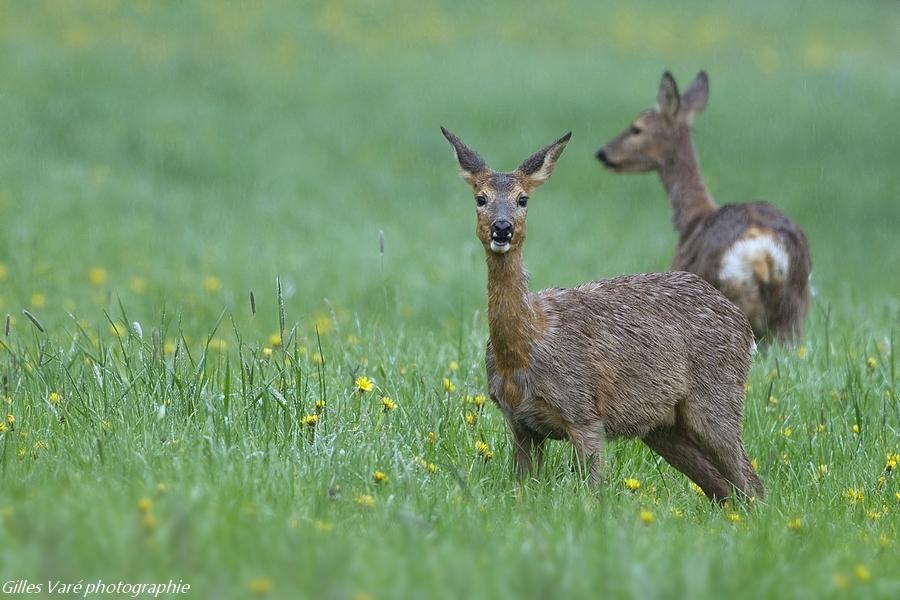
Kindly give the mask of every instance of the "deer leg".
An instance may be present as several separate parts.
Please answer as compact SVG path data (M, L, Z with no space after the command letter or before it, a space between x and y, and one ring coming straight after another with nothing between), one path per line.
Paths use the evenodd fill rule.
M752 497L761 489L750 462L744 450L743 445L739 432L739 424L734 427L722 427L712 423L706 423L706 427L699 431L693 431L699 444L705 451L722 476L745 497ZM731 433L729 429L736 429L737 433ZM753 473L752 479L748 478L749 473Z
M568 432L569 438L574 447L579 468L582 475L587 470L589 474L589 482L592 487L600 484L602 480L602 448L604 437L602 423L598 423L595 428L584 428L572 429Z
M534 436L532 432L518 425L512 427L515 450L516 470L518 477L524 477L530 474L534 469L534 472L539 472L543 463L543 439Z
M731 495L731 489L729 484L703 451L683 428L676 426L658 428L648 433L643 439L644 443L661 456L673 467L684 474L701 488L706 496L711 500L722 502Z

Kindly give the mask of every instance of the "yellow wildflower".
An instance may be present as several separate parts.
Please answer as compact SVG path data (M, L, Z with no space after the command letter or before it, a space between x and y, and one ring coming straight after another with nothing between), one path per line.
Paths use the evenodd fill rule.
M122 337L127 335L127 329L124 325L117 323L112 323L110 326L111 333L117 337Z
M145 513L142 518L142 523L145 529L151 529L155 528L157 524L157 520L154 514L150 513Z
M829 468L827 464L819 464L817 469L819 478L824 478L828 473Z
M624 481L624 485L627 490L632 491L636 491L640 489L641 485L639 480L634 478L625 478Z
M388 483L388 479L387 475L383 472L379 470L375 470L373 474L373 479L374 483L379 484L384 484Z
M734 523L739 523L743 520L739 513L732 511L726 512L726 518L729 522Z
M268 340L270 345L274 348L279 348L281 345L281 336L279 332L275 332L269 336Z
M273 584L271 579L265 577L252 579L248 583L248 589L251 593L260 595L267 594L272 590Z
M4 433L7 429L6 423L0 422L0 433Z
M165 354L174 354L176 347L176 342L168 338L164 343L164 347L163 349Z
M854 567L854 574L860 582L865 582L871 578L871 574L869 570L865 565L860 563Z
M684 511L677 507L673 507L669 510L672 515L672 516L679 519L684 517Z
M147 497L143 497L137 502L137 507L140 512L145 514L150 512L153 508L153 502L151 498Z
M451 361L448 366L450 372L455 372L459 370L459 363L456 361Z
M214 338L210 341L208 346L210 350L217 352L223 352L227 350L228 345L226 341L220 338Z
M874 371L877 367L878 365L878 361L873 357L869 357L867 360L866 364L869 371Z
M482 394L476 394L473 399L473 402L477 409L481 409L486 402L486 397Z
M61 396L56 392L51 392L49 395L48 399L50 402L55 404L60 402L61 398Z
M427 440L429 444L435 444L437 440L437 436L435 432L433 431L429 431L427 435Z
M314 352L311 357L314 364L319 365L323 364L324 363L324 359L321 353L317 352Z
M143 295L146 291L146 281L144 278L137 276L132 276L129 281L129 287L132 292L139 295Z
M785 427L782 432L784 436L784 437L789 438L792 436L793 432L792 428L788 427Z
M691 489L695 491L696 493L700 495L704 495L704 492L702 488L698 485L692 481L690 481L689 484Z
M900 492L896 492L895 494L895 498L900 504Z
M475 443L475 448L476 452L480 455L487 461L493 459L493 452L490 448L488 444L480 440Z
M787 528L792 531L799 531L802 529L803 525L802 519L798 517L787 522Z
M773 395L770 395L768 399L768 403L770 406L774 406L778 404L779 403L779 399Z
M758 472L759 470L758 458L754 458L752 459L751 460L751 466L753 470Z
M865 494L861 489L855 488L847 488L844 493L845 496L850 503L854 505L861 502L865 499Z
M17 454L19 460L23 460L26 456L27 452L25 448L23 447L18 449Z
M213 293L219 291L221 288L221 282L219 278L215 276L209 275L204 278L203 285L205 289L209 292Z
M655 520L655 516L650 510L642 509L639 514L639 517L642 523L646 525L652 524Z
M387 396L383 396L381 400L383 407L384 412L389 412L395 410L397 407L397 403Z
M13 414L9 413L6 416L6 421L11 428L15 425L15 417Z
M359 376L355 381L355 385L357 390L362 393L368 393L374 389L374 382L369 378L365 376Z
M475 426L477 422L477 414L468 410L465 414L465 422L470 426Z
M89 270L88 275L88 279L91 285L96 286L100 286L104 284L107 280L107 273L105 269L101 267L94 267Z
M797 354L798 358L803 359L806 357L807 353L807 349L804 345L800 345L797 350Z
M357 496L356 501L357 504L365 508L373 508L375 505L375 500L373 496L365 494Z
M319 418L318 414L308 414L302 418L301 422L305 425L309 427L315 427Z
M885 469L887 471L892 471L896 470L900 461L900 453L888 453L886 458Z
M314 526L319 532L326 533L330 533L333 529L333 524L322 520L317 520L314 522Z
M451 393L453 393L456 389L456 385L448 378L444 378L443 381L443 386L446 392Z
M853 424L852 429L853 433L857 434L860 432L860 428L859 424L855 424L857 423Z
M323 412L326 407L326 401L323 399L318 399L315 403L315 409L317 414Z
M39 309L43 308L46 304L46 296L42 293L36 292L31 295L31 307L35 309Z
M358 337L352 334L347 337L347 341L348 345L353 346L354 346L358 345L360 341Z
M273 351L272 348L268 347L264 347L262 350L262 354L264 358L269 358L273 355Z

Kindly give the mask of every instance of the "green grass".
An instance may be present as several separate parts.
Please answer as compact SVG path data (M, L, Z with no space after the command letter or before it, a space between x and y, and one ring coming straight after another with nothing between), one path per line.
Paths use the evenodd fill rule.
M597 4L576 0L552 6L425 2L369 3L5 3L0 9L0 313L13 315L10 335L0 337L0 400L16 424L0 435L0 579L190 582L194 597L243 597L257 592L279 597L393 598L404 597L898 597L900 480L885 468L888 453L900 452L896 341L900 311L896 102L900 88L900 12L887 3L766 2L707 11L699 2ZM666 269L675 242L667 203L656 178L614 176L599 169L592 152L653 102L659 75L667 67L684 83L702 67L711 73L711 103L696 124L697 143L710 188L721 202L767 197L804 226L812 245L816 295L802 349L774 349L755 358L746 405L745 440L766 484L767 500L752 507L715 508L637 441L609 444L605 487L595 493L571 471L568 445L553 443L539 480L520 483L512 476L510 443L499 411L487 405L469 426L465 395L484 394L485 272L470 198L437 126L446 124L499 168L508 168L570 128L575 132L553 178L531 201L527 258L535 289L624 273ZM321 398L327 404L314 428L300 423ZM354 390L359 375L373 378L377 387L367 395ZM477 441L490 445L493 460L477 456ZM398 408L384 413L381 395L391 396ZM626 491L623 479L638 478L640 490ZM46 331L40 332L21 311L27 308Z

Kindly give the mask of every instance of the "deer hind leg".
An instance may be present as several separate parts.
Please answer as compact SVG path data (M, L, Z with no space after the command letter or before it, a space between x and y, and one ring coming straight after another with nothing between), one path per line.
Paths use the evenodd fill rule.
M685 475L700 487L710 500L722 502L731 495L731 487L704 451L692 438L688 431L678 425L670 427L663 427L652 430L643 439L644 443L661 456L673 467Z
M745 452L740 433L740 422L733 423L729 422L722 423L723 416L710 415L699 411L700 415L696 422L688 424L700 447L704 449L707 455L727 482L745 497L762 496L762 487Z

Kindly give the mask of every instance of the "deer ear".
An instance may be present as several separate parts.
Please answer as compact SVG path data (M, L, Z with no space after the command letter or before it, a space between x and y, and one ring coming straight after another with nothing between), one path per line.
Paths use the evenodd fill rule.
M522 163L518 169L518 172L526 176L530 181L533 187L537 187L546 181L552 173L559 157L563 151L571 137L571 131L562 136L562 137L533 154Z
M461 139L441 126L441 131L453 148L463 178L471 185L477 176L487 170L485 162L478 154L463 143Z
M676 82L670 72L666 71L662 76L657 95L657 103L660 114L670 123L674 121L675 117L678 112L680 103L680 98Z
M681 97L681 103L682 111L688 120L692 120L695 115L700 113L705 109L709 95L709 86L708 77L705 71L700 71L688 88Z

